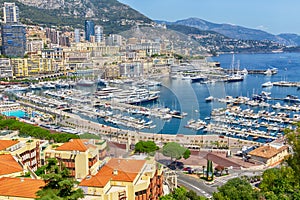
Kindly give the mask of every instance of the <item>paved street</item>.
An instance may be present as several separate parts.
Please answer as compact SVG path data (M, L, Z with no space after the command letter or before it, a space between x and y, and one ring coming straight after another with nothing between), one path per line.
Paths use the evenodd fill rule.
M207 198L211 198L214 191L215 193L217 190L216 188L208 185L206 185L204 181L200 179L192 177L182 173L183 172L177 172L178 176L178 184L183 186L191 190L195 191L198 195L203 196Z

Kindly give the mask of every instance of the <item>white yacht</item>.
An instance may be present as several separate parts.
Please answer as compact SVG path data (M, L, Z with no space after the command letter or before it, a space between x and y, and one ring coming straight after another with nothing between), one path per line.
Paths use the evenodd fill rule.
M77 85L82 86L86 86L84 87L91 86L92 86L96 83L94 81L83 79L81 79L81 80L77 82Z
M263 82L262 87L272 87L273 85L274 84L270 81L264 83Z
M206 102L210 102L214 100L214 97L212 96L210 96L206 98L205 99Z
M10 92L25 91L29 88L27 87L23 87L15 85L13 86L12 86L8 88L7 88L3 91Z

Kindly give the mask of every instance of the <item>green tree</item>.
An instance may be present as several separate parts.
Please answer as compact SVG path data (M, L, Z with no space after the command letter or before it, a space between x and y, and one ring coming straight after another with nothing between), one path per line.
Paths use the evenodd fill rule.
M298 181L300 181L300 158L300 134L299 136L300 130L300 123L298 123L297 126L297 128L295 132L285 131L287 140L290 145L291 145L293 154L287 158L287 162L290 167L294 170L298 178Z
M259 187L260 187L261 191L266 193L271 192L277 196L287 197L288 199L292 199L293 196L296 191L299 191L299 185L296 183L298 182L296 179L295 174L292 168L287 166L284 166L280 168L274 168L266 170L263 174L262 181Z
M292 148L292 154L286 158L287 166L282 166L279 168L275 168L266 170L263 174L262 181L260 185L261 192L262 192L266 199L300 199L300 158L299 160L300 154L300 139L299 135L300 129L300 123L297 124L297 129L294 131L289 130L285 130L286 137L288 142Z
M186 195L188 199L193 200L203 200L207 198L205 198L200 196L199 197L195 191L189 190L191 191L188 191Z
M79 138L79 136L73 134L63 133L50 133L50 131L43 128L39 127L33 125L18 121L15 119L2 119L4 118L0 119L0 129L19 130L19 136L23 137L27 137L30 136L39 139L53 140L60 143L66 142L70 140L71 139Z
M169 195L165 195L161 197L160 196L160 200L177 200L173 198L172 194L167 194Z
M69 171L64 166L60 165L58 165L58 161L52 158L47 160L47 164L43 167L44 172L41 176L45 182L46 184L42 189L37 192L38 200L48 200L52 199L57 200L76 200L84 197L83 192L81 189L74 189L74 186L79 183L69 176Z
M183 154L183 158L186 159L188 159L190 157L191 153L192 152L188 149L186 149L186 150Z
M141 141L137 143L136 143L134 151L137 153L149 153L154 152L160 148L152 141Z
M171 158L171 160L175 158L176 160L180 159L184 156L185 160L186 159L189 157L190 153L188 153L188 149L175 142L169 142L163 146L163 155Z
M218 188L218 192L217 192L213 194L213 198L216 200L233 200L231 199L240 200L248 200L259 199L259 192L253 189L251 185L245 180L243 180L239 178L236 178L229 180L227 183L222 186Z
M173 192L167 195L160 197L160 200L204 200L207 198L199 196L195 192L191 190L189 192L186 188L182 187L179 187L181 188L175 188Z
M213 164L211 160L207 160L207 164L206 179L208 181L212 181L214 177L213 166Z

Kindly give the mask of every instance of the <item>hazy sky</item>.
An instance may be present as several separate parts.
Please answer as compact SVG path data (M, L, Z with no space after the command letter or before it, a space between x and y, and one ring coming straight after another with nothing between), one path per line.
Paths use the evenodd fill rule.
M295 33L300 34L300 26L299 22L300 18L300 0L119 0L119 1L128 5L137 10L151 19L173 21L184 19L191 17L196 17L215 23L228 23L247 27L260 29L274 34L285 33Z

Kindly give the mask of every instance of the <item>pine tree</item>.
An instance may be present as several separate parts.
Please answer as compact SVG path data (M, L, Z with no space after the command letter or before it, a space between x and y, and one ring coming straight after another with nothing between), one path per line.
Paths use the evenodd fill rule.
M65 168L62 164L58 166L58 161L55 159L51 158L47 160L47 164L43 167L46 173L41 175L46 184L43 188L37 192L38 200L77 200L84 197L83 192L81 189L76 189L73 187L79 183L69 176L69 172L67 168Z

